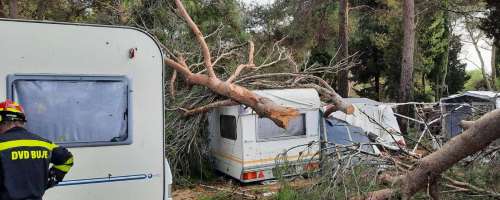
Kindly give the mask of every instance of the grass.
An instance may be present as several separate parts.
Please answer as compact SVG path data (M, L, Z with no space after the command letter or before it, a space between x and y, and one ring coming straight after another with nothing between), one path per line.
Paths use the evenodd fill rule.
M223 200L232 199L232 195L230 193L224 192L219 192L214 195L206 196L204 196L200 197L199 200Z

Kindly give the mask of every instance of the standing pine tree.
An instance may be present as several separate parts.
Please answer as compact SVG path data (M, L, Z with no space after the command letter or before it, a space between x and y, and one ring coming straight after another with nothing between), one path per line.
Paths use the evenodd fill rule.
M462 45L459 37L455 35L450 36L449 51L448 58L449 56L448 68L448 72L446 77L447 93L450 94L454 94L459 92L463 90L465 84L471 77L465 72L466 64L460 62L458 56L461 50Z

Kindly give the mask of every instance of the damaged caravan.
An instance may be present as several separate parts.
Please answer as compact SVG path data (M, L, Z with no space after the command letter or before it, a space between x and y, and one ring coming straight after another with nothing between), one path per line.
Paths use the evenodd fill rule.
M287 153L287 161L296 161L295 167L302 167L319 166L310 164L315 163L313 159L318 159L318 156L314 156L319 150L318 142L320 138L320 109L321 103L318 93L313 89L281 89L279 90L258 90L254 92L259 95L270 99L280 105L297 108L301 112L299 116L291 120L287 129L280 128L269 119L260 117L250 108L243 105L227 106L218 108L209 113L210 149L214 159L216 169L242 182L249 182L265 180L274 178L273 170L275 166L275 159L277 155L292 147L310 143L314 143L314 145L306 150L298 148Z
M362 143L368 143L370 138L388 149L397 150L405 146L405 141L403 137L400 133L400 129L393 111L391 105L364 98L346 98L345 101L351 103L355 108L354 114L348 115L339 111L332 113L325 121L326 131L324 136L328 142L343 144ZM375 153L379 151L374 145L372 149L368 150Z

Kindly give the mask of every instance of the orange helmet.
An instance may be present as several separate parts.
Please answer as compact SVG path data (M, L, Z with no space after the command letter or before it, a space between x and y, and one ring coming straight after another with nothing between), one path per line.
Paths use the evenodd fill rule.
M17 103L10 100L7 100L3 102L0 102L0 123L7 121L20 121L25 122L26 120L24 112L24 109Z

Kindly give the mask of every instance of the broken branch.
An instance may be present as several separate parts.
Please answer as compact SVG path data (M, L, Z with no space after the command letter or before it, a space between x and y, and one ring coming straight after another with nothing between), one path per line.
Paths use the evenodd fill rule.
M466 130L473 126L474 122L472 121L470 121L462 120L459 125L459 126L465 130Z
M180 15L186 22L195 35L197 41L201 48L202 53L204 60L205 66L207 69L208 75L211 77L216 77L215 73L213 69L213 65L211 59L210 51L203 35L186 10L180 0L175 0L175 3L177 7L177 9Z
M403 199L408 199L416 193L426 187L428 182L432 182L436 180L440 174L462 159L486 147L492 142L499 138L500 138L500 131L496 131L500 129L500 123L496 123L500 120L500 109L497 109L481 117L481 118L474 122L475 125L471 127L461 134L453 138L440 149L420 160L415 164L416 168L410 171L402 177L401 184L401 194L403 195ZM393 189L376 191L374 194L384 193L384 197L389 192L391 197L397 192Z
M233 82L245 68L248 68L255 67L254 60L254 43L251 41L249 41L249 48L248 63L246 64L242 64L237 67L235 71L226 81L228 83L229 83Z
M184 116L190 116L201 113L204 113L214 108L220 107L223 106L229 106L238 105L239 103L234 101L230 99L226 100L225 100L214 102L209 104L185 111Z

